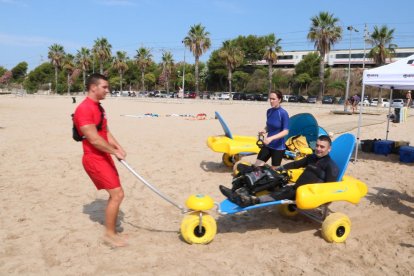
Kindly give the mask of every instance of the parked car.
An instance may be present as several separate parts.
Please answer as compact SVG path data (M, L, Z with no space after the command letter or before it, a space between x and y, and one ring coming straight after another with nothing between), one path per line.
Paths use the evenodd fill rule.
M226 92L223 93L222 92L218 99L221 100L230 100L230 93Z
M304 96L300 95L298 97L298 102L302 103L306 103L307 101L307 100Z
M370 101L368 99L364 99L364 100L359 102L359 105L368 106L370 105Z
M288 98L288 102L299 102L299 97L295 95L293 95Z
M306 102L308 103L312 103L315 104L317 100L317 97L315 96L309 96Z
M256 101L267 101L268 99L268 94L263 94L257 93L259 94L255 94L254 97Z
M382 103L381 107L389 107L389 100L384 98L382 99ZM373 98L371 101L370 106L376 106L374 107L378 106L378 98Z
M245 93L235 92L233 95L233 100L246 100L246 95Z
M200 98L205 99L210 99L210 95L211 96L209 92L205 91L206 92L202 92L202 95L201 93Z
M188 94L188 98L195 99L197 95L196 92L189 92Z
M167 92L168 91L159 91L159 94L155 96L157 97L164 98L169 98L169 96Z
M334 96L326 95L324 96L323 96L322 100L322 104L332 104L336 103L336 98Z
M249 94L246 94L246 100L249 101L255 101L255 94L251 93L247 93Z
M392 102L391 107L396 108L400 108L404 107L405 104L403 99L393 99Z

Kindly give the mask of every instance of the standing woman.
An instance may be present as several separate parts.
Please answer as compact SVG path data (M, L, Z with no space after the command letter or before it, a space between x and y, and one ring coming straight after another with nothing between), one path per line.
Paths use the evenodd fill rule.
M264 144L259 153L256 161L254 166L262 166L272 157L272 167L276 167L280 166L286 147L285 146L285 141L284 137L288 134L289 130L289 116L286 110L281 107L283 96L279 90L270 92L269 99L271 107L267 111L267 118L266 125L265 129L258 133L262 135L268 134L265 137L263 142Z

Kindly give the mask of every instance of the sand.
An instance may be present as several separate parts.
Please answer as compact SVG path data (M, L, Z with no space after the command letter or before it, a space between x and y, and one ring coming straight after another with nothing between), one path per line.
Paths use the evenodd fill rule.
M328 243L321 237L320 224L300 215L292 219L282 217L275 208L264 208L236 215L219 215L214 209L209 213L217 220L218 233L209 245L189 245L180 238L179 228L183 216L179 210L157 196L140 182L121 164L117 164L126 197L121 207L118 229L129 235L130 245L125 248L112 249L102 242L104 211L107 195L105 191L97 191L81 166L82 146L71 139L71 114L76 106L69 97L28 96L24 97L0 96L0 103L0 211L0 274L83 275L127 274L146 275L334 275L413 275L414 263L414 164L401 163L397 154L385 156L358 151L358 161L349 165L347 173L365 182L370 190L358 205L337 201L330 205L331 210L348 214L352 223L351 233L345 243L337 244ZM230 185L232 177L230 170L221 163L221 154L213 152L206 146L207 136L223 134L219 121L212 119L216 110L220 112L235 134L253 136L265 125L265 112L269 103L234 103L214 101L182 100L153 100L118 98L109 98L102 102L107 111L111 131L127 151L127 161L142 176L179 204L183 204L189 195L199 193L210 195L217 202L224 199L218 188L219 184ZM322 127L337 134L345 132L356 133L358 115L332 115L329 111L343 107L284 103L290 115L310 111ZM364 115L361 139L386 138L386 109L374 109L381 115ZM414 146L414 117L409 116L407 123L389 124L389 140L408 140ZM208 120L192 120L167 114L193 114L206 113ZM140 117L146 113L158 114L159 117ZM245 159L253 161L254 156Z

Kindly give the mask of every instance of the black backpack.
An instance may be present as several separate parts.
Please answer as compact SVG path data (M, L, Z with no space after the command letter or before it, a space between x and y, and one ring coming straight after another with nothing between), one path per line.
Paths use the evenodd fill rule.
M85 136L80 135L73 121L74 115L75 114L71 114L73 126L72 129L72 137L75 141L80 142L85 139ZM99 131L103 128L102 127L104 116L104 110L100 104L99 103L99 108L101 112L101 118L99 124L96 126L98 131Z
M276 188L284 186L288 183L288 178L287 174L275 171L270 167L265 165L261 167L247 166L243 164L239 164L238 169L240 169L240 173L233 179L232 184L232 190L234 191L244 186L251 194L266 190L272 191Z

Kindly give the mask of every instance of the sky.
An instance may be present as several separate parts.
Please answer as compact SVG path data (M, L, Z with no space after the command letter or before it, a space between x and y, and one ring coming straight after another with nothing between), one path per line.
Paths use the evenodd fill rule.
M106 37L112 46L112 53L125 50L130 58L135 57L137 48L144 47L149 48L156 62L160 62L163 51L171 51L175 62L181 62L186 54L186 62L194 63L194 58L188 50L185 51L182 42L192 25L202 24L210 35L212 46L210 50L199 59L206 62L212 51L220 48L224 40L235 38L240 35L267 35L273 33L281 40L282 51L301 50L314 50L314 44L306 39L311 23L310 18L322 11L329 12L339 19L339 25L344 28L343 39L332 49L349 49L350 39L350 32L346 30L346 26L352 26L360 31L352 33L352 49L364 49L364 29L365 23L369 32L373 32L373 27L385 25L395 29L393 42L400 47L414 47L414 0L292 0L288 1L268 0L114 0L0 0L0 66L11 69L20 62L24 61L28 62L30 71L47 60L48 47L55 43L61 44L67 53L75 54L82 47L91 48L97 38Z

